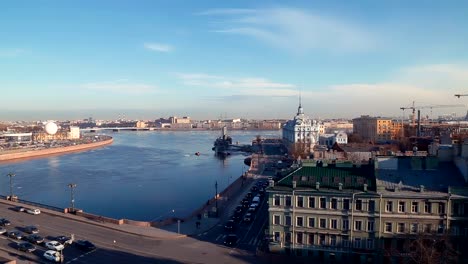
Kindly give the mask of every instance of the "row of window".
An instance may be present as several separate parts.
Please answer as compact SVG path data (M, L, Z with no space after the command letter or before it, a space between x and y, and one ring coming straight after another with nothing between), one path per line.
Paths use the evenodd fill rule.
M323 246L342 247L347 248L351 246L350 241L348 236L341 236L333 235L317 234L319 235L309 233L295 232L295 238L294 243L300 245L316 245ZM357 248L361 248L374 249L374 239L359 238L354 238L352 247ZM279 242L292 243L292 233L287 231L284 235L284 242L282 239L281 232L276 231L273 235L273 241Z
M326 229L339 229L345 231L350 230L349 221L348 219L331 219L319 218L316 222L316 218L312 217L296 216L295 227L321 228ZM366 221L360 220L354 220L354 231L365 231L372 232L374 231L375 223L374 221L367 221L367 227L366 225ZM273 225L278 225L291 226L292 224L290 215L284 215L284 218L282 220L282 215L278 215L274 214L272 221Z
M432 231L433 230L433 226L432 224L428 224L410 223L412 224L401 223L385 222L385 225L384 232L389 233L417 233L421 231L424 232L428 233ZM437 232L439 233L443 233L444 229L445 228L443 224L439 224L437 227Z
M337 198L315 197L296 196L295 208L311 208L343 210L351 210L351 199L347 198ZM422 202L416 201L409 202L405 201L398 201L397 208L394 207L394 201L386 201L385 212L395 212L395 208L399 213L432 213L432 202L424 202L423 208L419 208ZM375 212L376 208L376 200L368 200L356 199L354 202L354 209L358 211L364 211ZM284 206L288 207L292 206L292 196L285 196L275 195L273 198L273 206ZM445 203L440 202L437 203L438 213L443 215L445 212ZM407 207L408 203L410 205L409 210Z

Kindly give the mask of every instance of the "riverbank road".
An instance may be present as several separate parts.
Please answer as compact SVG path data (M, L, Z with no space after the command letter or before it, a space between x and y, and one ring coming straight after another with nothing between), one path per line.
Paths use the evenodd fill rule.
M83 239L91 241L97 248L90 251L83 250L74 245L68 246L63 250L64 263L76 264L93 263L190 263L258 263L256 258L252 252L230 248L217 244L155 228L145 228L102 224L93 222L73 215L54 212L43 209L40 215L31 215L24 212L17 212L11 209L17 204L1 200L0 205L0 217L8 219L12 223L5 227L7 231L18 230L23 233L25 226L34 225L39 229L39 234L47 241L53 240L57 236L63 235L68 236L74 234L75 240ZM42 257L46 249L43 244L36 246L36 250L30 254L17 250L16 246L19 240L0 235L0 250L5 254L18 260L18 263L32 262L37 263L50 263Z

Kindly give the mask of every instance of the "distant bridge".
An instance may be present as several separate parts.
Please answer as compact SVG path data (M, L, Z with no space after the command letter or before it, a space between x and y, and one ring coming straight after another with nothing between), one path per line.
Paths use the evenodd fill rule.
M156 129L154 128L146 128L128 127L96 127L92 128L88 128L80 129L82 131L94 132L99 131L110 131L114 132L125 131L151 131Z

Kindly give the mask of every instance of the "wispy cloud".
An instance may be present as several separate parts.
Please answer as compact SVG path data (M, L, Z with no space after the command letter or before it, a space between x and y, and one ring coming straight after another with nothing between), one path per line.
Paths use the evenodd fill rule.
M162 52L170 52L174 50L174 47L170 45L166 44L156 43L144 43L144 47L149 50L153 51Z
M120 80L105 82L99 82L87 83L79 86L86 89L109 92L111 93L132 94L144 94L153 93L157 91L158 87L153 85L138 83L131 83L126 79L120 79Z
M178 74L179 77L184 85L197 86L208 88L217 89L218 91L222 90L230 96L253 95L272 96L288 96L297 95L297 90L295 85L286 83L280 83L271 81L265 78L235 78L223 76L200 73L192 73L188 74Z
M342 19L310 12L301 9L287 8L272 8L268 9L215 9L204 11L201 15L222 17L222 25L212 31L219 33L242 35L253 38L271 45L298 53L302 53L314 50L323 50L344 52L351 51L362 51L374 48L376 44L376 39L371 33L355 23Z
M0 47L0 58L3 57L5 58L10 57L16 57L24 53L25 51L22 49L17 48L11 49L1 49Z

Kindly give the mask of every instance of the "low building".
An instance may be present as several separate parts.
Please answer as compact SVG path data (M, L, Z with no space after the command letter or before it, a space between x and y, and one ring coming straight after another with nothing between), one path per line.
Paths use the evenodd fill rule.
M321 263L336 261L356 263L397 263L406 261L416 253L411 250L411 243L423 234L434 234L434 240L448 234L458 252L466 252L466 246L461 242L468 237L468 190L463 178L451 162L438 162L437 157L383 157L377 159L374 164L349 167L340 167L340 165L304 166L291 173L275 184L271 181L267 190L269 202L269 234L272 238L269 247L270 251L315 258Z
M319 139L319 144L328 147L326 148L331 148L335 143L340 144L347 144L348 142L348 138L346 133L344 132L336 132L332 134L320 134Z

